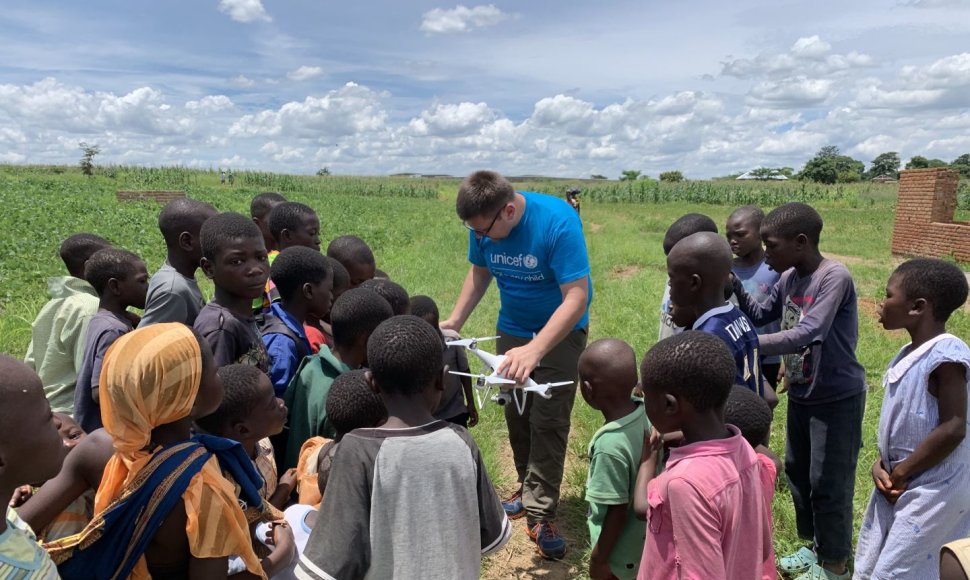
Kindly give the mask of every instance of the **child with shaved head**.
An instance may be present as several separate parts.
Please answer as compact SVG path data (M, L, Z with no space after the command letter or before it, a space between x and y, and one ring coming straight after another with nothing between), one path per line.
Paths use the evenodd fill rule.
M179 198L167 204L159 214L158 225L166 244L167 252L166 261L152 277L149 283L144 315L139 323L139 327L166 322L178 322L191 326L205 303L204 299L195 277L202 257L200 234L203 223L219 212L210 204L186 198Z
M39 377L28 366L6 355L0 355L0 497L6 503L16 489L25 484L40 484L56 475L62 463L66 450L57 429ZM13 508L7 506L5 518L0 519L0 578L58 579L57 571L50 558L37 542L33 531L17 515Z
M636 518L631 507L645 436L651 428L642 404L631 399L630 393L638 382L636 356L629 344L617 339L602 339L591 344L580 357L578 367L583 397L589 405L603 414L606 423L594 435L589 445L590 464L586 488L586 499L590 505L588 520L592 548L589 575L594 580L614 578L625 580L636 578L645 539L645 523Z
M712 232L701 232L683 238L671 250L667 259L672 319L676 325L713 334L721 338L730 349L736 365L735 384L743 384L760 395L764 396L759 351L759 340L754 324L735 306L725 300L724 291L731 281L732 254L727 240Z

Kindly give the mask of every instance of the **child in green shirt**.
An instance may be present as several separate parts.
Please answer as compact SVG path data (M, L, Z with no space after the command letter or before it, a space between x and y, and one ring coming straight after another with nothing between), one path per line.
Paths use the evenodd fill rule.
M586 499L590 505L588 523L592 548L589 575L592 580L608 579L631 580L637 577L645 539L645 523L635 517L632 506L636 481L645 437L650 432L650 425L641 402L631 399L631 393L638 381L636 356L629 344L617 339L602 339L591 344L580 357L578 367L583 397L589 405L602 413L606 422L594 435L589 446L590 465L586 487Z

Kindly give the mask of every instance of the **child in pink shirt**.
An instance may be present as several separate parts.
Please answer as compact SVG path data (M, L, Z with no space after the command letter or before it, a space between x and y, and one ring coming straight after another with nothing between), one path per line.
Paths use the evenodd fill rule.
M657 343L645 356L641 365L646 411L651 422L660 433L683 431L683 444L672 449L664 472L653 479L656 457L649 457L640 468L634 500L636 513L648 515L647 537L639 571L638 579L773 579L777 577L772 541L770 506L773 497L776 468L770 460L756 454L734 425L724 425L723 410L733 385L735 370L734 360L723 341L708 333L688 331Z

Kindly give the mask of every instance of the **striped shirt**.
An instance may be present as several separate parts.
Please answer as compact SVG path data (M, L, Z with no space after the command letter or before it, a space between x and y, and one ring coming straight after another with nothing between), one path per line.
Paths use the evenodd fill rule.
M47 580L60 578L56 568L46 551L39 545L33 532L27 524L19 518L14 510L8 506L6 513L6 522L7 528L0 536L0 580Z

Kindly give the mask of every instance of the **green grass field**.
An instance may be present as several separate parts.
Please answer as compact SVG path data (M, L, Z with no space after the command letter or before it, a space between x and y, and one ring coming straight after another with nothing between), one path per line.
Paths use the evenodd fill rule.
M288 184L293 188L277 187L291 199L310 204L320 215L325 241L342 234L357 234L373 247L380 267L412 294L432 295L446 316L457 296L468 265L465 258L467 234L454 214L453 196L457 182L397 179L322 178L295 177L288 181L272 177L247 185L245 177L238 177L234 188L219 185L216 173L176 170L167 175L121 167L112 174L86 178L73 171L0 166L0 231L5 232L0 243L0 351L22 357L29 341L30 323L47 298L46 278L64 273L56 248L64 237L83 230L97 233L142 256L152 272L164 261L164 247L156 222L159 205L151 202L116 202L114 194L117 189L178 189L227 211L248 212L250 197L271 186ZM649 195L640 203L612 203L583 199L583 217L592 264L595 296L591 316L591 340L609 336L626 339L640 356L656 341L659 303L666 278L661 242L665 229L677 217L691 211L706 213L722 225L736 202L749 198L781 200L787 191L796 197L797 183L784 190L755 185L725 184L725 204L697 203L698 197L716 202L718 189L705 183L658 189L657 204ZM897 262L888 252L893 220L894 187L862 185L822 190L812 201L825 219L821 251L843 261L855 277L860 305L858 358L866 368L869 386L863 448L856 479L855 516L857 527L872 488L869 470L876 455L875 437L881 400L881 377L886 364L908 337L883 331L876 321L876 311L887 278ZM573 547L560 575L548 577L582 577L588 556L583 495L586 469L586 445L602 419L577 397L562 500L562 525ZM506 491L514 482L503 417L498 406L484 411L481 424L473 430L496 485ZM798 545L790 497L782 485L774 504L776 550L782 555ZM463 331L466 336L490 335L497 315L497 292L492 288ZM772 447L783 456L786 402L783 396L775 415ZM970 313L962 309L951 320L949 332L970 338ZM504 555L487 562L487 577L512 577L513 573ZM534 186L559 194L568 184L551 182ZM204 281L202 290L211 296L211 285Z

